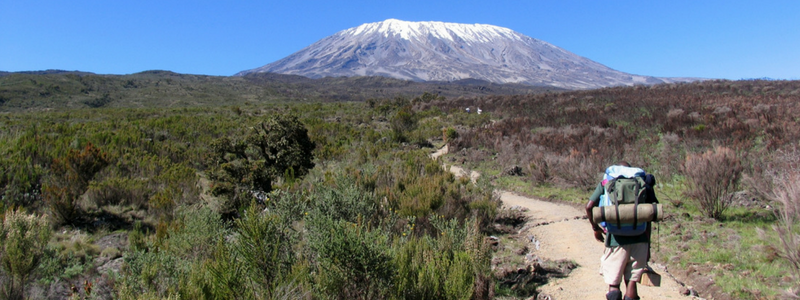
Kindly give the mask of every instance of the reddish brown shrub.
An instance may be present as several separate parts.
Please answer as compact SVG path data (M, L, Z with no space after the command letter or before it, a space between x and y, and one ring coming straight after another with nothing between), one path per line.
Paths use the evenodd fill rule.
M52 175L43 188L43 192L44 198L50 209L53 217L58 224L68 224L76 222L80 217L82 213L82 209L79 205L79 198L87 189L90 181L94 176L98 172L108 164L108 160L106 154L92 144L90 142L83 150L71 150L64 159L54 159L53 163L51 167Z
M688 156L683 166L683 171L688 180L689 190L686 194L697 201L698 207L707 217L719 219L730 204L733 194L738 186L742 171L740 160L731 149L723 147L718 147L701 154L693 154Z
M781 244L776 246L779 256L788 262L793 273L792 275L796 284L794 293L800 292L800 234L798 234L800 227L800 173L794 171L786 176L776 184L776 188L773 192L777 203L779 204L778 217L779 222L772 227L778 234Z

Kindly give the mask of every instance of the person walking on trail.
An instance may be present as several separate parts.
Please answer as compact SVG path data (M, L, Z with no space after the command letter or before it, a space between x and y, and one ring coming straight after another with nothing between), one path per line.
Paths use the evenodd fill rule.
M604 253L601 257L601 273L604 279L605 283L609 285L609 290L606 296L606 300L622 300L624 295L625 300L640 299L638 294L637 285L646 269L649 258L650 240L650 222L634 222L633 228L639 228L635 231L623 231L615 227L614 221L607 221L599 224L594 220L592 211L595 207L607 205L609 194L614 194L611 198L617 198L616 191L609 190L611 185L618 186L619 178L632 178L639 177L639 186L643 186L643 192L636 188L636 192L641 194L637 197L636 206L639 202L648 203L657 203L653 188L656 179L639 168L631 168L627 162L621 161L606 170L603 181L599 183L586 205L586 212L597 240L605 243ZM624 293L619 287L623 278L626 286ZM620 207L616 206L617 214L620 215ZM617 203L617 199L612 200Z

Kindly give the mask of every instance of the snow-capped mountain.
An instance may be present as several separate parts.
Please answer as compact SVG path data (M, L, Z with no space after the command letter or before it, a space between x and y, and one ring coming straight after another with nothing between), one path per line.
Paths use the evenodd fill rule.
M344 30L323 39L285 58L258 68L239 72L237 76L260 72L267 72L300 75L312 78L332 76L382 76L419 81L452 81L469 78L486 80L497 83L518 83L532 85L544 85L577 89L597 88L609 86L659 83L689 80L634 75L617 71L543 41L532 38L506 28L490 25L435 22L412 22L390 19L382 22L370 23Z

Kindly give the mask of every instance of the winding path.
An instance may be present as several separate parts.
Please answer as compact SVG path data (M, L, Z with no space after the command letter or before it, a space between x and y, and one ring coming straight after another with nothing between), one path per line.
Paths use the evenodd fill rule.
M540 288L542 295L549 295L551 299L565 300L570 299L604 299L608 288L599 272L600 258L604 245L594 239L589 222L584 218L585 212L572 206L529 198L505 191L498 191L504 207L509 208L517 206L527 208L526 214L529 224L543 224L536 226L525 226L525 231L520 236L533 236L538 243L538 247L529 247L534 254L543 259L552 260L571 260L579 265L565 278L555 279ZM662 277L661 287L638 286L640 296L644 299L689 299L690 297L681 295L681 284L670 278L661 265L651 265ZM466 172L458 166L449 166L448 170L458 176L466 176ZM430 155L435 159L447 152L447 146ZM480 175L473 171L470 176L474 182ZM540 299L549 299L541 296Z

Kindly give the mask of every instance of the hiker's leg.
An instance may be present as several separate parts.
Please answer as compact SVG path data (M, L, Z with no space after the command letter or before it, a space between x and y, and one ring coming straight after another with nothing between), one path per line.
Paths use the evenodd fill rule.
M633 281L629 281L631 282L626 283L626 291L625 296L631 299L639 299L637 287L637 282Z
M610 290L614 285L618 289L623 277L623 272L627 263L628 256L622 247L606 247L601 258L601 266L604 282L610 286Z
M641 279L641 275L644 271L647 263L649 244L647 243L636 243L638 244L626 245L626 247L630 255L630 261L626 268L625 273L626 291L625 296L631 299L639 299L637 284Z
M606 295L606 300L622 300L622 292L620 289L620 285L622 278L628 255L625 252L621 247L606 247L603 255L601 258L601 272L604 278L604 280L609 286L609 291Z

